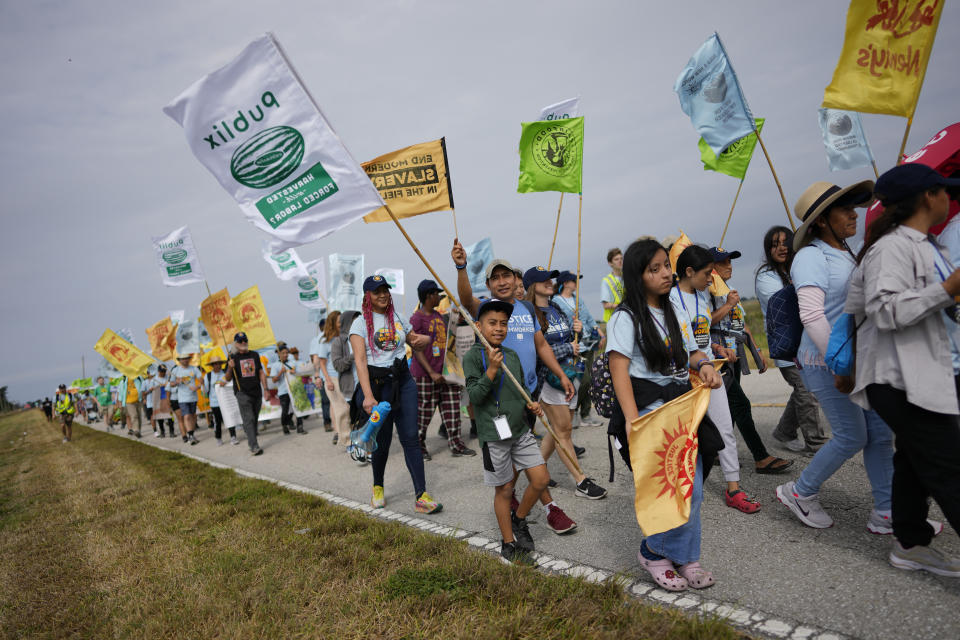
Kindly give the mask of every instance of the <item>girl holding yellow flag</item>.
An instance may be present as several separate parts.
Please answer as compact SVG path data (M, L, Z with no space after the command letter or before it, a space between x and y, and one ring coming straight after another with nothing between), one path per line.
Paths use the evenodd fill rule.
M669 299L674 276L666 251L655 239L635 241L626 251L623 262L624 302L612 315L607 325L609 369L618 405L611 420L611 433L618 426L623 429L642 416L691 389L688 367L698 372L705 385L714 389L722 386L722 380L708 358L697 346L686 314ZM703 467L701 456L697 455L690 491L690 514L686 523L672 529L645 537L637 558L659 586L672 591L708 587L714 583L713 575L699 565L701 531L700 510L703 493ZM622 452L629 444L618 437L616 445ZM655 483L649 483L651 491L660 489Z

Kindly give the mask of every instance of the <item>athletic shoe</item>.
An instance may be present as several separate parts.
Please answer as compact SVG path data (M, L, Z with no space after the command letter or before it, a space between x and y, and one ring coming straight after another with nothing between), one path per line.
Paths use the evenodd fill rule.
M333 431L333 428L331 422L329 422L325 421L323 427L324 425L324 431L329 432Z
M217 446L222 446L224 443L222 439L223 438L215 438L215 440L217 444Z
M888 558L891 565L897 568L907 570L924 570L939 575L949 577L960 577L960 559L948 556L942 552L927 546L914 546L909 549L904 549L899 542L895 541Z
M576 495L593 500L597 500L605 498L607 494L606 490L596 484L591 478L587 477L576 486Z
M784 441L780 440L775 436L775 440L776 438L784 448L792 452L803 452L806 448L806 444L802 437L797 437L793 439L788 441Z
M447 433L445 425L441 423L438 430L438 435L444 438L447 438Z
M386 504L384 494L384 487L377 485L373 485L373 491L371 501L371 506L378 509L380 508L384 508Z
M502 542L500 556L501 554L501 561L507 564L516 564L528 566L535 566L535 562L527 551L521 548L514 543Z
M807 497L800 496L795 487L795 482L791 481L777 487L776 494L779 501L786 506L805 524L814 528L830 528L833 524L833 520L823 509L819 502L817 494Z
M440 512L443 508L441 504L433 500L431 496L425 491L420 496L415 503L415 510L418 512L428 514L436 513Z
M468 457L476 455L476 451L469 448L462 444L459 448L450 450L453 457L461 457L466 456Z
M128 429L127 435L129 436L133 436L134 434L134 432L130 429Z
M231 445L239 445L239 440L234 436L232 436L230 440Z
M155 431L154 432L154 436L155 438L160 437L164 437L159 432Z
M64 437L63 436L62 443L67 443L69 442L68 438Z
M422 456L424 461L431 461L432 457L428 451L425 446L421 446L421 450Z
M253 450L252 455L255 456L259 456L263 454L263 449L259 447L254 451Z
M888 535L893 533L892 519L890 515L885 515L875 509L873 509L867 524L867 528L870 533L881 535ZM943 523L928 518L927 521L933 529L935 536L940 534L943 529Z
M137 431L135 434L136 438L140 439L141 437L142 439L142 435L141 431Z
M188 437L186 436L182 436L182 439L184 443L188 442Z
M550 478L547 485L548 488L554 488L558 486L558 483L552 478Z
M332 440L332 443L333 445L337 445L339 441L339 433L334 433Z
M284 435L288 435L292 433L291 432L288 427L284 426L283 425L282 431Z
M511 507L510 505L511 512L516 512L519 507L519 503L515 496L514 491L511 494ZM525 518L526 521L531 524L535 524L537 521L537 516L535 515L535 511L531 511Z
M297 434L305 434L307 433L303 427L301 426L297 426L296 431Z
M581 418L581 425L587 427L596 427L603 426L604 422L595 418L589 417L587 418Z
M517 517L515 512L511 511L511 520L512 530L515 540L515 545L529 552L535 551L534 542L530 533L526 519Z
M581 446L574 445L574 450L577 458L580 458L584 455L586 451L585 447L579 447Z
M760 510L761 506L759 502L750 498L743 490L735 490L732 494L726 489L724 492L725 501L727 506L748 514L756 513Z
M548 506L547 524L549 528L559 535L562 535L574 531L578 525L572 519L568 517L562 509L555 505Z
M198 441L193 433L191 433L188 438L191 445L192 446L198 444Z
M165 438L166 436L163 432L159 432L156 437L161 438Z

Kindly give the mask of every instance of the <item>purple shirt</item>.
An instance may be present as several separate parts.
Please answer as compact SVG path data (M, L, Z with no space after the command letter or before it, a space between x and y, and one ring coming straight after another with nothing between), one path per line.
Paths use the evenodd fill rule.
M445 356L446 340L446 324L441 314L433 310L427 311L420 309L411 316L410 321L414 332L430 337L430 342L422 353L435 373L441 373ZM418 359L414 357L411 366L411 374L415 377L429 377L430 373L425 371Z

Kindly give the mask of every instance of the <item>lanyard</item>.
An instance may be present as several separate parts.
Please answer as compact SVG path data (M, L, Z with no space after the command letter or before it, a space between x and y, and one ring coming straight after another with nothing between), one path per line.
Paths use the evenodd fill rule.
M686 306L684 297L683 292L680 288L678 283L677 288L681 303L685 311L688 311ZM699 317L699 296L696 292L693 294L695 297L695 314L694 318Z
M495 394L495 400L497 405L498 415L500 412L500 396L503 386L505 374L501 371L500 379L500 383L498 388ZM481 351L481 355L484 368L486 369L487 365L485 354L485 349ZM501 365L501 366L505 366L505 363Z

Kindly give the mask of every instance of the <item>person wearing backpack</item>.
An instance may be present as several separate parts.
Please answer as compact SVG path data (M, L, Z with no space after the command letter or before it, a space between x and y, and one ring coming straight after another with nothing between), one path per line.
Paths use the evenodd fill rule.
M690 389L688 367L698 372L704 383L712 389L721 388L722 381L707 355L699 349L684 310L669 299L674 276L666 251L656 239L637 240L627 248L623 263L625 295L623 305L613 313L607 326L607 360L617 403L611 422L611 428L618 428L617 446L623 456L629 446L625 436L626 427L640 417ZM704 456L698 453L688 521L679 527L644 538L637 558L659 586L672 591L707 587L715 583L713 575L699 564L701 529L700 509L703 497Z
M819 405L815 396L807 390L795 362L775 359L774 363L783 378L793 390L772 436L793 452L807 451L816 452L828 439L820 422ZM763 240L764 261L757 270L755 278L755 289L766 327L768 302L775 293L792 284L790 270L795 254L792 244L793 232L785 226L773 226L766 233Z
M857 209L872 202L873 182L868 180L843 188L827 182L817 182L806 189L794 207L794 213L802 223L794 238L793 246L797 252L791 268L791 277L796 288L804 331L797 357L805 387L816 396L831 427L832 437L814 456L797 479L777 487L776 496L805 524L816 529L833 526L833 521L820 504L818 495L821 487L846 461L863 450L864 464L871 487L874 509L867 523L868 531L882 534L890 526L879 516L891 509L891 487L893 472L892 432L877 414L854 404L847 395L852 387L850 379L835 377L824 361L831 328L841 314L846 300L851 273L856 265L856 257L846 241L856 234Z
M946 220L952 193L947 190L960 188L960 179L948 179L922 164L903 164L883 173L877 180L875 191L885 210L867 229L866 242L858 256L859 266L852 281L844 310L857 319L855 381L850 398L860 409L874 409L894 433L896 450L893 456L892 503L889 511L873 512L884 529L877 533L893 533L894 541L888 559L894 567L907 570L924 570L941 576L960 577L960 560L928 546L943 524L928 520L928 498L933 497L954 529L960 532L960 429L958 399L960 387L960 323L960 270L953 265L948 250L928 234L931 227Z

